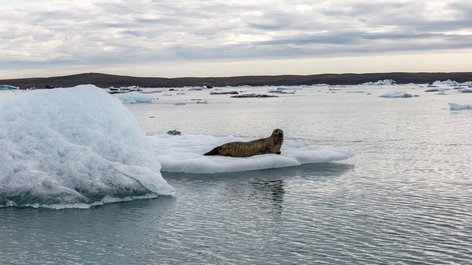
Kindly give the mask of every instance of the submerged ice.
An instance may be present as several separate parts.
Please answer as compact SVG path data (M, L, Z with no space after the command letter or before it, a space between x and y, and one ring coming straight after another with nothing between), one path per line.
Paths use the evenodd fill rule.
M297 166L310 163L322 163L347 159L353 155L348 152L340 149L330 147L312 148L294 140L284 140L281 155L270 154L253 156L244 158L234 157L212 156L203 156L203 154L214 147L227 142L238 141L248 141L253 139L242 138L233 136L219 137L207 135L189 135L173 136L165 134L161 135L149 136L156 157L162 166L162 171L173 172L196 173L215 173L244 171Z
M174 190L160 175L160 166L147 147L147 139L133 115L123 106L119 100L91 84L72 88L34 91L20 94L0 100L0 206L40 206L57 208L87 206L110 201L125 200L135 197L145 197L161 195L174 195Z

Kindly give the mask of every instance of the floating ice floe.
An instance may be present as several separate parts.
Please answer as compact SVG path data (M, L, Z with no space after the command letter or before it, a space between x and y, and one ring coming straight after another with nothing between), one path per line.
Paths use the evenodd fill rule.
M114 94L115 98L116 97L125 104L129 104L146 103L152 103L153 99L152 95L139 93L140 92L128 92L130 93L126 93Z
M460 84L456 81L455 81L448 79L449 80L441 81L438 80L432 83L433 86L441 86L441 85L456 86Z
M397 83L394 80L390 79L387 79L383 80L379 80L375 82L368 82L361 84L364 85L394 85Z
M217 90L210 92L210 95L236 95L240 93L237 91L226 91Z
M171 172L198 173L212 173L233 172L297 166L302 164L317 163L324 163L333 161L344 160L353 156L350 152L340 149L329 147L322 147L316 148L304 146L302 143L292 140L285 140L280 155L273 154L261 155L243 158L216 156L203 156L203 153L207 152L214 147L227 142L238 141L248 141L252 139L233 137L235 136L220 137L205 135L187 135L173 136L165 134L161 135L149 136L155 156L162 166L162 171Z
M65 208L74 207L82 208L114 201L153 197L160 195L174 195L174 189L160 175L160 165L153 157L153 153L149 150L146 137L135 118L125 106L117 99L103 90L91 85L65 89L38 90L0 99L0 208L5 206Z
M264 98L277 97L279 96L273 95L262 94L254 93L247 93L249 94L244 94L234 95L230 97L233 98Z
M413 95L405 92L397 91L391 91L393 92L388 92L381 95L380 96L380 97L389 98L409 98L413 97Z
M120 88L111 87L106 90L108 93L113 94L127 93L137 91L143 91L143 89L137 86L130 86L126 87L118 87Z
M7 85L0 85L0 90L18 90L19 88L15 86Z
M450 110L454 111L463 110L472 109L472 104L462 104L452 103L448 103L448 104L450 108Z
M461 93L472 93L472 87L465 87L467 88L463 88L461 91Z
M283 94L295 94L296 91L295 90L284 87L277 87L277 88L269 90L268 93Z
M437 92L444 91L444 88L434 87L430 87L424 90L426 91L423 92Z

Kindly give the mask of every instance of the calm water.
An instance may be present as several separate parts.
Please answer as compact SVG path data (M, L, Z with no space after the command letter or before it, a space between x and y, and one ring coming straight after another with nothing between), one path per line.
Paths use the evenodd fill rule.
M210 96L207 91L189 91L184 95L164 97L161 93L157 104L129 106L147 133L154 134L176 129L184 133L265 137L275 128L282 128L287 138L302 139L309 145L344 147L357 155L343 162L239 173L200 175L163 173L164 178L177 189L177 198L162 197L155 199L105 205L87 210L57 210L0 208L0 264L75 264L357 264L470 264L472 260L472 121L472 111L450 112L447 102L472 103L472 95L450 91L444 96L422 92L424 88L406 86L395 89L420 95L414 98L398 99L378 98L380 94L393 89L387 88L340 87L334 91L324 87L299 90L296 94L264 99L231 99L227 96ZM193 98L206 98L209 104L191 104ZM189 104L176 106L174 102L185 102ZM368 93L348 93L361 90Z

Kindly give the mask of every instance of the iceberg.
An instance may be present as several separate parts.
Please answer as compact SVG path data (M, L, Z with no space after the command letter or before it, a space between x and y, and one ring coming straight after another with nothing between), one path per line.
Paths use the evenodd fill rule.
M124 93L114 94L115 98L116 97L125 104L129 104L146 103L152 103L153 99L153 97L152 96L148 94L144 94L137 92L127 92L129 93Z
M245 171L298 166L303 164L324 163L348 159L353 156L350 152L341 149L330 147L306 147L304 144L294 140L286 139L282 147L282 155L268 154L242 158L236 157L210 156L203 156L204 153L221 144L234 141L248 141L252 139L231 136L221 137L206 135L185 135L173 136L164 134L160 135L149 136L152 148L157 159L162 165L162 171L169 172L192 173L217 173Z
M388 92L384 94L380 95L380 97L391 98L409 98L414 97L410 94L405 92L397 91L391 91L393 92Z
M462 110L472 109L472 104L462 104L452 103L448 103L449 106L451 111L455 111Z
M0 99L0 207L11 206L26 207L71 208L84 208L109 202L176 194L174 188L165 181L160 173L161 166L153 157L153 153L149 151L147 138L140 128L135 118L125 106L117 99L103 90L92 85L84 85L71 88L32 91Z

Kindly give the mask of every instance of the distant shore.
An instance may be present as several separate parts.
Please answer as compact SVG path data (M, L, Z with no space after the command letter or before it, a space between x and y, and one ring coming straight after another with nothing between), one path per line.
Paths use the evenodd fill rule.
M450 79L459 82L463 82L472 81L472 72L458 72L418 73L396 72L392 73L374 73L354 74L350 73L342 74L291 75L257 76L210 77L187 77L173 78L151 77L139 77L116 75L97 73L85 73L73 75L50 77L42 77L0 80L0 84L17 86L22 89L33 88L41 89L59 87L69 87L84 84L93 84L101 88L133 86L148 87L173 87L196 86L218 87L225 86L240 86L244 85L257 86L271 85L276 86L310 85L317 84L342 85L354 85L369 82L375 82L379 80L392 79L398 84L417 83L430 83L439 80L445 80Z

